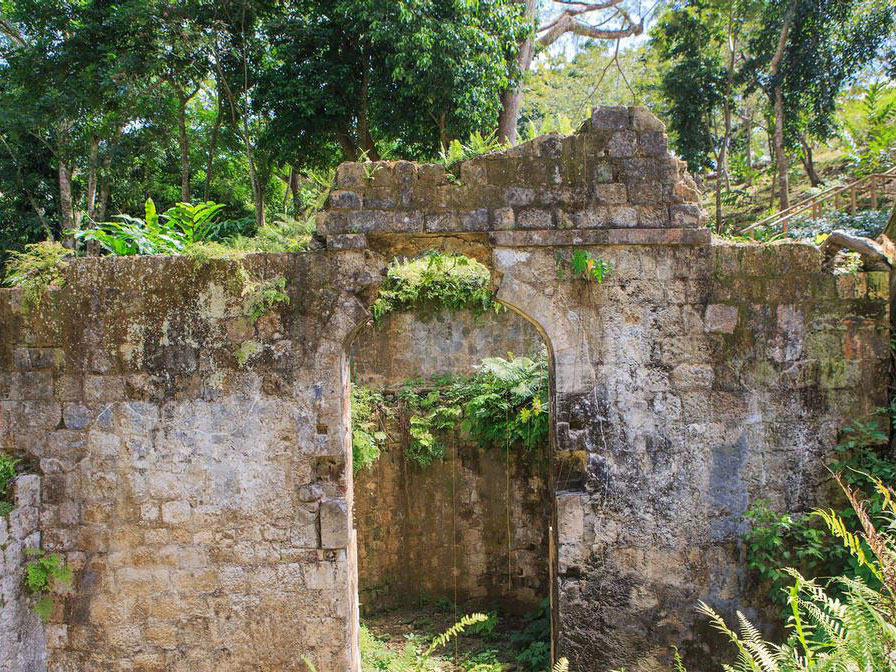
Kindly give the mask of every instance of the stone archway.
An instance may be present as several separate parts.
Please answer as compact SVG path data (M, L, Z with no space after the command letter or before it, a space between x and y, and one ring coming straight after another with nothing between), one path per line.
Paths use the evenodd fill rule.
M701 598L725 614L751 605L737 549L744 506L758 495L787 510L811 506L841 423L885 405L889 350L889 277L880 271L835 277L823 271L820 251L808 244L745 246L709 240L691 181L667 150L662 125L643 108L602 108L573 137L543 137L514 149L465 162L450 180L443 167L386 162L369 180L361 164L344 164L319 227L319 249L304 255L252 255L240 263L260 278L284 277L290 300L253 322L232 261L218 260L198 268L187 258L80 258L65 270L66 286L49 293L38 310L23 314L19 290L0 289L0 446L37 464L41 474L40 501L10 519L17 545L38 532L45 550L62 554L75 571L75 582L43 630L49 670L297 670L304 654L323 672L352 670L354 617L343 361L347 339L365 316L388 259L443 242L493 268L499 298L541 325L554 354L554 440L567 485L557 497L556 644L576 672L613 668L666 669L672 644L681 645L689 670L707 669L715 655L703 646L692 606ZM611 264L614 274L602 285L557 274L556 253L583 249ZM12 617L0 619L0 651L38 666L43 652L22 652ZM18 588L22 567L14 562L4 608L28 611L28 599Z

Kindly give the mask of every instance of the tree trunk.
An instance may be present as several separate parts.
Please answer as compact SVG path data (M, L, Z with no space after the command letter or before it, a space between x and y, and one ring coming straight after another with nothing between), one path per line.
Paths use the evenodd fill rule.
M71 184L71 170L60 157L58 169L58 177L60 197L60 219L62 231L67 232L75 229L75 221L73 207L73 202ZM69 233L64 233L65 237L65 242L68 247L74 247L74 236Z
M522 93L522 81L513 89L506 90L500 95L501 109L499 113L497 134L499 142L513 144L517 139L517 124L521 107ZM520 44L516 59L521 79L528 70L532 62L534 50L533 38L531 37ZM525 6L525 16L534 23L536 4L535 0L516 0Z
M805 135L801 134L800 137L800 141L803 151L802 161L807 175L810 180L812 187L816 187L824 183L818 174L815 168L814 163L811 145Z
M774 108L775 118L774 143L775 157L778 175L779 205L781 210L789 209L789 198L788 159L784 146L784 132L783 127L784 123L783 100L782 88L779 83L774 89Z
M745 160L747 171L752 170L752 152L751 148L752 130L752 121L753 113L752 109L748 109L745 119L745 127L744 132L746 137L745 148ZM752 178L748 171L748 173L746 179L747 186L752 186Z
M190 199L190 177L189 154L189 148L186 124L186 107L189 99L183 92L178 92L179 110L178 120L179 126L179 143L181 158L181 201L187 203Z
M103 173L100 177L100 194L99 203L96 212L96 221L101 222L105 220L110 192L110 182L107 173L111 160L107 157L103 159Z
M207 167L204 185L204 200L208 202L210 194L210 185L213 173L214 161L220 128L223 118L223 109L220 98L220 93L217 94L217 111L215 123L213 127L208 156Z
M371 161L379 161L380 157L377 150L369 129L368 112L368 95L369 77L367 60L365 55L362 65L363 70L362 74L361 97L359 102L358 119L358 144L362 149L365 158Z
M86 198L86 203L87 215L90 220L94 220L97 186L98 160L98 150L100 141L98 137L92 136L90 140L88 178Z
M716 221L716 231L720 234L723 230L723 219L721 203L722 179L721 171L716 170L715 191Z
M293 216L298 218L301 210L300 193L300 177L294 166L291 165L289 179L289 188L292 193L293 207Z
M788 161L784 147L784 116L782 83L779 76L780 65L783 58L791 25L795 15L797 0L791 0L784 16L776 50L770 63L769 72L773 84L772 95L775 119L774 140L774 146L778 175L780 202L780 206L782 210L789 207Z

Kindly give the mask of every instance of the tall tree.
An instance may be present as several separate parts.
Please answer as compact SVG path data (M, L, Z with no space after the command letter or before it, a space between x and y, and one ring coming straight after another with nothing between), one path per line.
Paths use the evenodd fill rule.
M524 35L510 63L524 73L528 71L537 53L550 47L568 33L595 40L613 41L642 34L645 19L636 17L626 6L626 0L602 0L598 2L563 0L555 0L549 4L557 10L544 21L539 21L536 0L514 0L524 9L523 14L533 29L533 33ZM506 142L516 142L517 127L521 106L522 89L517 84L507 87L501 94L501 111L498 122L498 138Z
M257 107L270 120L269 137L279 153L297 166L332 162L332 147L337 146L346 158L378 158L380 143L396 144L404 156L432 157L450 138L465 137L472 131L496 126L500 92L515 84L518 72L511 59L527 30L520 6L512 0L486 2L407 0L385 3L367 3L354 0L316 0L303 3L304 12L291 12L284 20L266 25L271 47L269 64L261 71Z
M749 45L751 56L744 68L745 75L765 92L773 124L773 146L778 177L779 201L781 209L789 207L789 151L799 146L806 133L823 138L832 135L836 97L855 74L876 55L892 28L896 10L887 0L765 0L762 9L763 22L751 37Z

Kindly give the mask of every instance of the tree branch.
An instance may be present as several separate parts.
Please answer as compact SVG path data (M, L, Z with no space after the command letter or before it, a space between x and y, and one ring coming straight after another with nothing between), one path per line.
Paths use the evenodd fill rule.
M627 25L619 29L599 29L589 25L577 19L568 11L564 12L537 40L538 47L542 49L554 44L563 34L570 33L601 40L614 40L636 35L640 35L643 31L643 21L636 24L632 21L628 14L618 8L616 8L624 18Z
M19 30L9 22L1 18L0 19L0 33L5 35L20 47L26 47L27 43Z

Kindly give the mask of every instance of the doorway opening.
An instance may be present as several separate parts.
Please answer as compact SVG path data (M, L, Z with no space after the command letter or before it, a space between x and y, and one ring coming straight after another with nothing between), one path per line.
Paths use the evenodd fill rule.
M483 613L486 618L431 654L441 670L463 670L479 664L542 672L550 667L553 489L551 479L551 409L550 350L539 331L526 317L494 301L489 269L462 255L430 252L420 258L392 262L373 310L374 322L361 327L349 347L354 526L356 537L362 669L398 669L428 648L429 641L469 613Z

